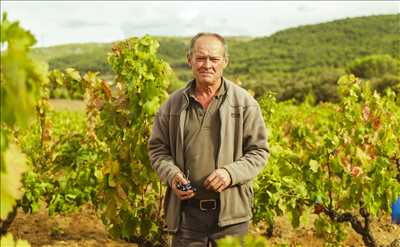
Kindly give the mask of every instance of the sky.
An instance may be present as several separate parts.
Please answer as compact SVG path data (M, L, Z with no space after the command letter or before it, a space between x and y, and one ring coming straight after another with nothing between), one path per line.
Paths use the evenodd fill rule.
M268 36L278 31L288 28L303 25L320 23L350 17L400 13L400 2L396 1L270 1L113 1L13 1L1 0L1 12L7 11L9 20L19 20L22 26L32 32L36 37L38 47L70 43L95 42L111 42L133 36L142 36L146 34L168 36L192 36L201 31L216 32L226 36Z

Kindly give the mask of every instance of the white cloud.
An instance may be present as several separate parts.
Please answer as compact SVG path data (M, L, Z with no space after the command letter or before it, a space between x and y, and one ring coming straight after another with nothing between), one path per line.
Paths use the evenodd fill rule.
M208 1L157 1L123 1L119 2L113 1L88 2L77 1L65 2L35 1L16 2L1 1L1 11L8 11L10 20L20 20L22 26L32 31L36 36L40 46L77 42L109 42L133 35L141 36L145 34L158 35L191 36L201 31L217 32L226 35L236 35L265 36L286 28L329 21L349 17L379 14L399 13L399 2L393 1L362 2L358 1L329 1L325 2L297 1Z

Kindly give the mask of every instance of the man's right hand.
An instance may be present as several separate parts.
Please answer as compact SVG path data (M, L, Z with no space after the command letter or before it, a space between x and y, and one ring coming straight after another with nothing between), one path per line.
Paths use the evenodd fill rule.
M193 197L194 197L195 194L193 190L183 191L180 190L175 186L179 183L183 185L185 185L189 183L190 182L186 179L185 179L183 174L181 173L179 173L173 178L172 183L172 189L177 196L182 200L187 200Z

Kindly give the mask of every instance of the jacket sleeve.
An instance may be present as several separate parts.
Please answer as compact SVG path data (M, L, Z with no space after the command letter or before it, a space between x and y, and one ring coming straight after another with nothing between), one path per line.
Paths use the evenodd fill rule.
M232 163L223 167L227 170L231 177L231 186L239 184L243 184L253 179L260 173L267 161L269 154L269 150L267 142L267 131L261 112L259 105L248 106L244 112L243 127L243 156Z
M155 170L160 178L161 182L166 183L171 186L173 179L177 173L181 172L179 168L176 165L174 159L171 154L170 148L169 125L169 119L167 114L162 114L160 109L157 113L154 119L152 133L149 140L148 144L148 148L150 159L152 166Z

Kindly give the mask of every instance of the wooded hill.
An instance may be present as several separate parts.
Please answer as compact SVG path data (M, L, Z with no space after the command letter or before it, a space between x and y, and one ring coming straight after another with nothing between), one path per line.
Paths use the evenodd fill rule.
M301 101L308 93L313 93L317 99L322 101L333 100L337 99L336 82L339 77L347 72L359 73L358 76L365 76L371 80L375 87L381 90L388 86L394 86L400 82L400 14L395 15L386 15L350 18L313 25L307 25L280 31L270 36L254 38L244 37L227 37L230 56L230 64L226 70L226 77L241 83L245 87L255 92L256 97L263 95L267 91L275 92L279 99L285 99L294 98ZM111 48L111 43L85 43L83 44L70 44L44 48L37 48L33 50L34 56L47 61L52 69L56 68L61 69L72 67L78 69L83 73L89 70L98 71L112 79L111 67L107 64L107 54ZM171 90L182 85L186 81L191 78L191 73L186 64L186 52L190 39L189 37L156 37L160 43L159 53L173 68L179 80L174 81ZM362 73L366 70L374 71L372 73Z

